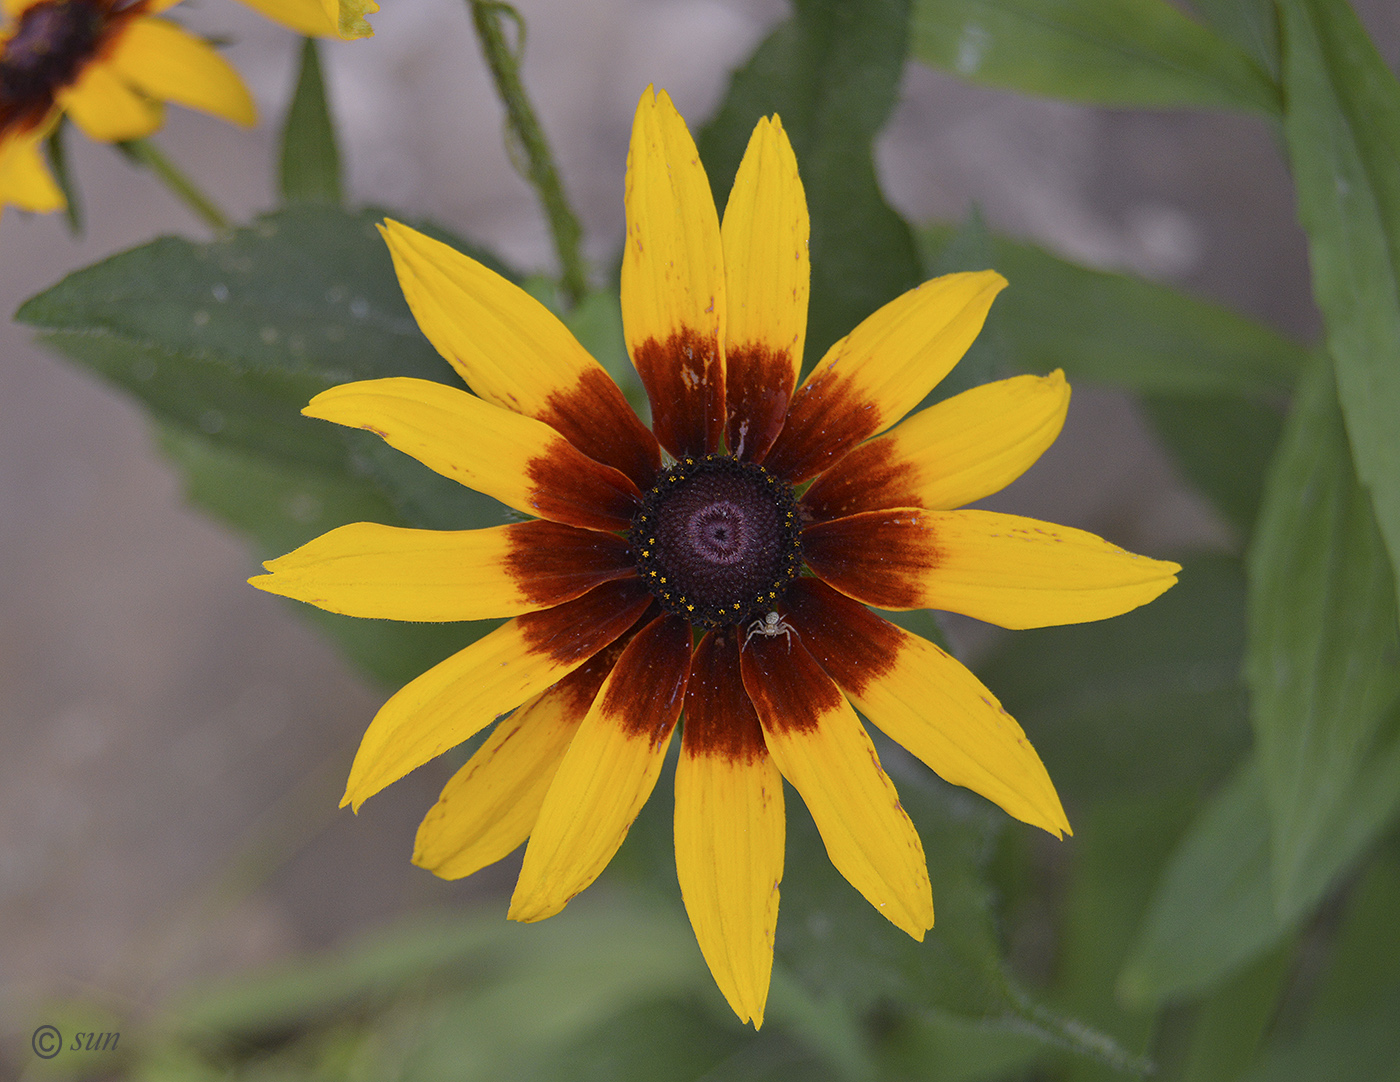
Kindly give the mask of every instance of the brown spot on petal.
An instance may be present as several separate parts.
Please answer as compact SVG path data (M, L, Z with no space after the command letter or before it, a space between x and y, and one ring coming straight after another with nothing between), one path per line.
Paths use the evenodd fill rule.
M587 456L622 472L643 491L654 483L661 460L659 444L651 431L644 426L612 379L600 368L586 371L572 390L552 393L537 417L557 430Z
M641 629L623 651L614 669L615 677L603 693L599 706L604 715L617 721L627 734L647 737L655 748L668 737L681 712L690 668L691 635L688 623L676 616L664 613Z
M740 628L732 626L707 633L701 640L692 660L690 678L687 686L682 751L690 757L716 757L743 764L766 756L766 747L757 715L744 687L740 667Z
M635 574L625 539L615 534L578 528L551 521L532 521L509 527L510 549L505 558L505 569L532 604L554 604L577 597L601 583Z
M801 499L801 505L812 519L825 520L876 509L917 506L921 503L917 489L918 471L906 460L892 458L890 441L881 439L867 442L852 450L816 479Z
M719 450L724 424L725 383L723 361L718 341L687 328L671 335L663 342L651 337L633 349L633 361L647 391L653 414L653 429L659 442L675 457L700 456Z
M650 606L651 595L639 578L632 577L602 584L580 597L551 608L515 617L519 632L535 654L549 657L558 662L569 663L592 657L628 630Z
M929 527L929 516L916 507L866 512L811 525L803 531L804 556L817 575L838 590L869 605L896 610L923 607L923 583L929 572L940 563L935 534Z
M629 528L632 516L641 508L641 493L629 478L617 470L584 455L563 438L552 441L544 453L526 462L525 473L536 490L532 506L537 515L576 526L605 531L621 531Z
M737 458L760 463L782 430L795 383L795 374L790 355L787 350L775 350L762 343L756 342L726 349L726 406L727 418L726 439L729 452Z
M799 579L790 589L784 600L789 620L798 630L809 651L836 682L850 693L859 696L870 683L892 671L901 648L903 631L873 612L864 605L845 596L819 580L811 577Z
M820 724L822 716L840 707L844 697L796 635L790 643L783 637L769 638L755 635L743 649L741 657L741 671L745 688L765 728L778 732L815 730Z
M854 387L851 381L828 369L802 386L794 397L781 433L764 460L765 467L792 483L797 484L827 469L850 450L880 429L883 415L874 403Z

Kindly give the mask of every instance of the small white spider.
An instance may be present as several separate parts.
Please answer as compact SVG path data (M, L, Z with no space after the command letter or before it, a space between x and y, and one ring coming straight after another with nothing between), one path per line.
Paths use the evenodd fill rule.
M796 634L800 639L800 634L794 626L782 618L778 611L770 611L762 618L754 621L748 626L746 635L743 645L746 646L749 640L756 634L766 638L775 638L781 635L786 638L789 653L791 649L792 635Z

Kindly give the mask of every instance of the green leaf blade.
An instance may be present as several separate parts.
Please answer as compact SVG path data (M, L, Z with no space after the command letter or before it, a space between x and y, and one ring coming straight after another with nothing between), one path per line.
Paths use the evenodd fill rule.
M918 60L978 82L1028 93L1108 106L1217 108L1279 113L1278 89L1260 66L1242 51L1161 0L915 0L911 50Z
M1394 421L1400 414L1400 84L1385 65L1353 11L1343 0L1283 0L1278 7L1282 15L1284 84L1289 105L1283 126L1297 189L1300 220L1308 234L1316 300L1325 317L1328 347L1336 366L1338 389L1359 477L1370 492L1396 577L1400 581L1400 432Z
M1390 564L1371 511L1371 501L1355 477L1329 368L1323 365L1304 382L1265 492L1264 506L1249 563L1251 629L1245 670L1253 699L1252 717L1270 812L1274 888L1281 910L1296 910L1300 898L1317 896L1326 885L1307 881L1321 868L1313 855L1335 844L1336 824L1357 819L1364 811L1352 790L1375 752L1378 734L1400 708L1400 640ZM1356 823L1361 834L1375 835L1387 820Z
M339 205L342 200L341 164L335 128L330 112L319 54L319 44L315 38L303 39L298 80L282 130L278 170L281 194L284 202L321 202Z

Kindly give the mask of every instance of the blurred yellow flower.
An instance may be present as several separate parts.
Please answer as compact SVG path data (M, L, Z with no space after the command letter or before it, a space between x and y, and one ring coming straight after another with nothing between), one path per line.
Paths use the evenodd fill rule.
M64 114L91 138L105 143L144 138L162 127L165 101L197 109L248 127L256 123L256 106L238 74L208 43L156 14L173 6L172 0L3 0L4 24L0 31L0 209L9 204L38 213L62 209L66 200L42 160L39 145Z
M380 10L374 0L242 0L245 4L267 17L304 35L315 37L339 37L347 40L373 36L373 29L365 17Z

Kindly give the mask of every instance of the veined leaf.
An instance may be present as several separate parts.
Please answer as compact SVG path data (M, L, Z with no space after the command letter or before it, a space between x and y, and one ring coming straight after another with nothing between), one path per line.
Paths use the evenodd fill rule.
M915 0L911 51L917 59L975 81L1033 94L1112 106L1225 108L1277 113L1281 106L1276 86L1255 61L1230 43L1161 0Z
M1400 641L1391 568L1365 491L1355 478L1329 367L1320 364L1302 385L1269 481L1250 559L1250 630L1246 674L1252 693L1252 717L1270 814L1273 884L1280 911L1297 911L1301 897L1317 897L1327 884L1311 881L1322 870L1314 855L1334 844L1339 821L1370 837L1384 828L1400 794L1386 807L1375 808L1358 801L1354 788L1400 710Z
M1279 0L1283 35L1283 76L1288 106L1284 128L1298 196L1299 216L1308 234L1315 295L1325 317L1328 347L1335 362L1338 390L1358 475L1370 493L1396 578L1400 582L1400 429L1394 421L1400 414L1400 88L1346 0Z
M893 110L907 47L909 0L795 0L793 16L777 28L734 76L720 112L699 133L698 143L719 207L723 207L753 126L760 116L779 113L797 156L811 216L811 292L805 368L811 368L829 346L877 308L921 281L917 251L908 227L883 198L876 177L870 144Z

